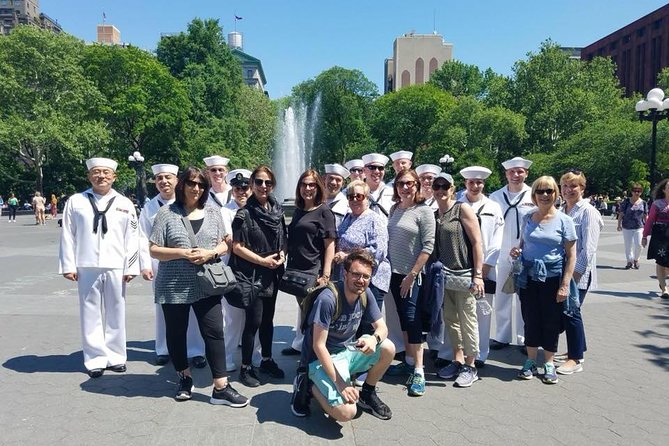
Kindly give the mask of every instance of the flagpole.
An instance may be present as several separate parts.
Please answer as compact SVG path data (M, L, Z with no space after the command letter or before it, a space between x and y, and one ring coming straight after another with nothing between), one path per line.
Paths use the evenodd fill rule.
M102 24L105 25L106 17L106 15L104 11L103 10L102 17L103 17Z

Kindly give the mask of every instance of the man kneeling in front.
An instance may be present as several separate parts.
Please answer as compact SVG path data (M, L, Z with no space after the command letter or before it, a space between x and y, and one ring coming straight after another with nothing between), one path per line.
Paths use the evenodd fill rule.
M290 406L296 416L306 416L309 412L309 392L313 395L326 413L337 421L343 422L352 420L357 412L356 404L381 419L390 419L392 415L390 408L380 400L375 391L377 383L391 363L395 353L395 346L387 337L388 329L374 298L368 289L375 260L366 250L355 250L349 254L344 263L343 282L336 283L337 295L329 288L324 288L315 299L307 317L301 364L308 365L308 381L306 370L299 371L294 383L294 394ZM355 335L362 320L371 323L374 333L356 339ZM361 390L356 389L351 380L351 374L369 372Z

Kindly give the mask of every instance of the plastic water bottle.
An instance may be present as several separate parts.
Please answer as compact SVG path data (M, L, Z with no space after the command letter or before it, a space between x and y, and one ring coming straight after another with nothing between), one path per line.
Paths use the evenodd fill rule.
M492 308L491 306L485 298L477 300L477 307L479 311L480 311L482 315L487 316L491 314L492 312Z

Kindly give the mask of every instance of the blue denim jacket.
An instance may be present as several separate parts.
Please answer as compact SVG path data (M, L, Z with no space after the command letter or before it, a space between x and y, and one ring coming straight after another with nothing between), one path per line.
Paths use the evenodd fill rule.
M529 261L522 259L522 268L516 277L516 285L517 289L526 288L528 280L532 279L543 283L549 275L552 277L562 275L563 265L563 259L561 259L550 262L545 262L540 259L536 259ZM563 313L568 316L572 315L574 310L580 307L579 292L577 284L573 278L570 281L568 298L563 303Z

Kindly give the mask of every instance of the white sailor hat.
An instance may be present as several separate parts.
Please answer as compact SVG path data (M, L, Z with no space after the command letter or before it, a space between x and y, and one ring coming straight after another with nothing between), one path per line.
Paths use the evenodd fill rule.
M346 169L350 171L351 169L358 168L363 168L365 164L362 159L353 159L355 160L350 160L345 163L344 166Z
M399 159L406 159L411 160L413 156L413 153L409 151L403 150L390 154L391 161L395 161Z
M415 170L416 174L420 177L422 175L426 173L431 173L435 175L437 175L442 171L441 167L438 166L433 164L423 164L418 166Z
M380 165L384 166L389 162L389 158L382 154L376 153L367 154L362 156L362 160L365 166L370 165Z
M151 167L153 175L157 175L161 173L169 173L175 175L179 174L178 173L178 166L171 164L156 164Z
M96 167L104 167L109 168L115 171L117 170L118 164L117 162L111 159L107 158L98 157L96 158L91 158L86 161L86 167L88 171Z
M521 167L519 168L529 169L533 162L525 159L521 157L515 157L511 159L501 163L505 170L511 169L512 168L516 168Z
M325 167L325 173L328 174L333 174L338 175L346 179L350 176L350 172L345 168L339 164L334 163L336 164L325 164L324 169Z
M466 179L480 179L484 180L488 178L492 172L491 170L481 166L470 166L460 170L460 174Z
M227 166L229 162L229 159L221 156L216 155L208 157L202 159L207 167L217 166L218 165Z
M452 176L449 174L445 172L440 172L439 174L435 176L434 181L441 178L447 181L450 186L454 185L454 181Z
M234 169L227 174L226 178L226 182L232 186L239 186L246 185L250 184L250 178L252 174L251 170L244 169Z

